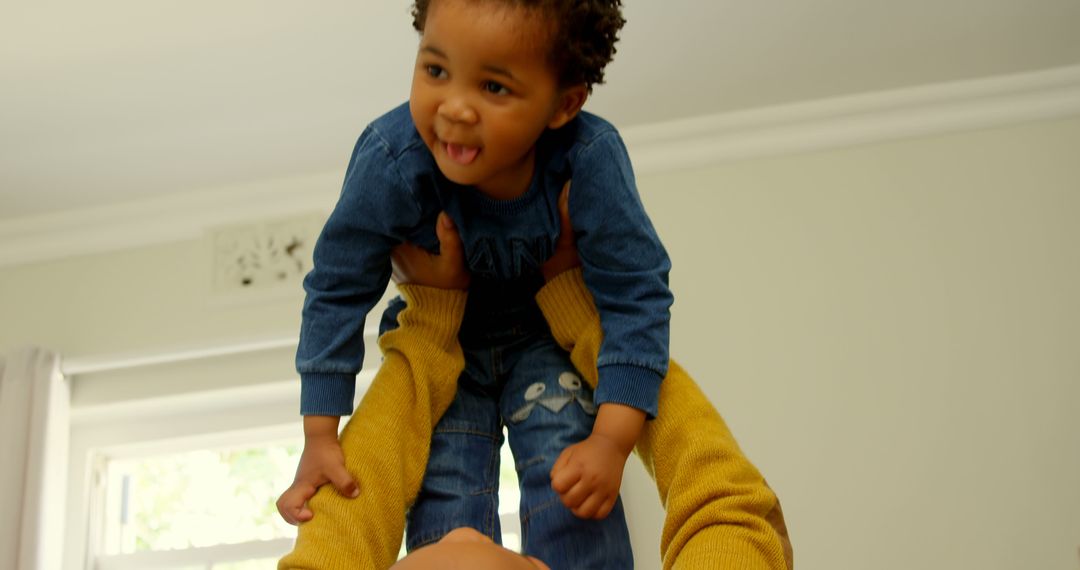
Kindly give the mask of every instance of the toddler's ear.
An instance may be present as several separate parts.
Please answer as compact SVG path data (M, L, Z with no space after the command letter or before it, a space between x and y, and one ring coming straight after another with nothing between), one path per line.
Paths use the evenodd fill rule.
M584 84L579 84L562 90L559 96L559 105L552 117L548 127L552 129L558 129L567 123L575 117L581 109L588 97L588 87Z

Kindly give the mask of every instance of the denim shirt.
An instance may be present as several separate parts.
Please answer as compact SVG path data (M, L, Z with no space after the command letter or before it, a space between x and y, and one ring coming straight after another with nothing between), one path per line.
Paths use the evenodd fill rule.
M536 166L529 189L522 196L509 200L491 200L473 187L457 185L443 176L416 129L406 102L373 122L361 134L352 153L339 200L321 233L314 251L314 267L304 281L306 296L296 362L301 378L301 413L307 415L351 415L356 375L362 366L364 319L385 291L391 274L390 249L406 240L437 252L435 222L440 210L449 213L461 235L468 267L475 279L512 282L540 282L540 265L552 255L560 230L558 198L564 183L572 177L569 210L586 283L594 298L605 334L598 361L599 375L596 403L616 402L644 410L651 418L656 415L659 386L667 370L671 293L668 287L669 259L640 201L627 151L616 129L602 118L583 112L561 129L545 131L536 144Z

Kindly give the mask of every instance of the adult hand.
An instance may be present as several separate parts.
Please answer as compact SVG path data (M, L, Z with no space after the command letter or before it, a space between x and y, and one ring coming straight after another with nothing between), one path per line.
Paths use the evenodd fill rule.
M436 224L436 234L440 243L440 255L432 254L420 247L410 243L402 243L391 250L392 270L392 278L396 284L414 284L443 289L467 290L470 283L470 275L465 267L463 247L460 236L452 220L445 212L440 212Z
M559 197L558 208L561 222L560 232L553 255L540 267L546 283L563 272L581 265L574 239L574 235L570 220L568 202L571 182L567 181Z

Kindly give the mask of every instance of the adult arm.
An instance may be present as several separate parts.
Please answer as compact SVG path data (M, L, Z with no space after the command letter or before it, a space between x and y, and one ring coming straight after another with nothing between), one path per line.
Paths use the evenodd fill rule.
M786 569L791 567L790 545L777 498L758 471L742 453L723 419L686 372L672 361L660 388L658 416L647 424L635 450L655 482L666 513L661 540L661 554L665 570L676 568ZM603 336L597 311L579 270L570 270L552 279L536 297L558 343L571 353L571 359L590 385L596 385L598 375L596 363Z
M358 568L389 568L397 558L404 529L404 513L418 493L429 455L431 432L453 398L464 361L457 336L465 304L466 292L403 284L399 288L408 305L398 316L400 327L381 336L379 344L385 360L356 411L340 436L347 467L359 479L360 497L348 500L324 485L309 502L316 517L300 526L295 549L280 561L278 569L352 570Z

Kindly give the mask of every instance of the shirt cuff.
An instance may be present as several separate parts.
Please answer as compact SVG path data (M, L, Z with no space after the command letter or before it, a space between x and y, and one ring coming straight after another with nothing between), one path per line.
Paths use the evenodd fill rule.
M406 302L406 308L399 313L398 318L401 328L409 330L409 335L418 335L440 348L455 346L467 296L465 291L445 290L410 284L403 284L398 288ZM301 415L347 416L352 414L356 383L356 375L347 373L326 373L313 372L301 374Z
M352 374L326 373L306 373L301 375L301 415L347 416L352 414L356 382L356 375Z
M644 411L650 420L657 416L660 386L663 378L659 373L650 369L632 365L614 364L599 367L598 371L599 375L598 386L594 396L595 403L599 406L605 403L615 403L629 406Z

